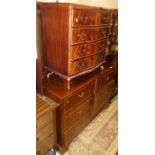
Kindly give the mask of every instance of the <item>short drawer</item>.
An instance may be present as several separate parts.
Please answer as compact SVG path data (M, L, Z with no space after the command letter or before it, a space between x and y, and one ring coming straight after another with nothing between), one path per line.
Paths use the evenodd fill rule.
M88 97L93 95L94 87L94 82L91 83L87 86L81 89L77 92L65 100L65 112L67 112L69 110L74 108L78 105Z
M76 124L68 131L64 134L64 140L65 146L68 146L79 133L87 126L90 121L90 114L88 113L82 118L81 119L77 124Z
M52 121L53 117L52 119L52 114L51 110L49 110L43 114L38 118L37 119L36 123L37 125L37 129L41 128L43 126L49 122Z
M97 44L95 43L90 43L81 45L72 46L71 51L71 60L72 60L84 57L93 55L97 53Z
M40 143L38 144L37 144L36 148L37 146L36 151L36 155L45 155L53 146L55 142L54 138L55 138L53 134L50 135Z
M80 9L74 8L73 11L73 18L72 25L75 26L91 26L96 25L98 24L99 12L97 10L93 9L89 10L91 9L88 10L84 9Z
M100 24L110 24L112 15L110 11L101 11L100 18Z
M89 110L91 106L93 101L92 98L92 97L88 99L81 104L80 107L76 108L74 111L69 114L70 115L65 116L64 121L64 129L66 130L70 128L72 126L86 114Z
M96 62L97 56L96 54L95 56L93 56L86 58L80 59L73 62L70 62L69 70L69 74L72 75L82 72L88 69L92 68L96 66Z
M49 124L37 131L36 136L36 142L39 143L47 137L52 133L53 133L53 125L51 121Z

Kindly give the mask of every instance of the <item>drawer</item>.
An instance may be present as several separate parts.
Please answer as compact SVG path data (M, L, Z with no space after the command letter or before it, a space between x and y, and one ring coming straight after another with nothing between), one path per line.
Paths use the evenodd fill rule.
M79 133L87 126L90 121L90 114L88 113L82 118L81 119L78 123L77 123L68 131L64 134L64 140L65 146L68 146Z
M37 143L36 150L36 155L45 155L53 146L55 142L55 136L52 134L50 135L40 143L38 145Z
M100 24L110 24L111 20L111 12L109 11L101 11L100 18Z
M36 125L37 123L37 129L41 128L43 126L47 123L51 121L52 121L52 113L50 109L49 111L48 111L40 116L41 117L37 118Z
M93 95L94 87L94 82L91 83L87 86L83 88L82 88L77 92L65 100L65 112L67 112L69 110L74 108L78 105L88 97Z
M72 60L84 57L93 55L97 53L97 47L96 43L88 43L90 44L86 44L80 45L72 46L71 51L71 58Z
M85 43L89 43L93 41L95 41L101 39L107 38L109 34L110 26L106 26L101 28L96 28L80 29L74 29L72 32L72 42L73 46L74 44Z
M71 25L76 26L90 26L97 25L99 20L99 12L96 12L98 11L92 9L90 10L80 9L74 8L73 11L73 19L72 23L74 23Z
M84 58L77 60L73 62L70 62L70 66L69 71L70 75L73 75L87 70L88 69L92 68L96 66L96 62L97 56L95 55L96 56L87 57L89 58Z
M69 114L70 115L65 116L64 121L64 129L66 130L70 128L72 126L86 114L89 110L91 106L93 101L92 97L88 99L79 106L81 107L76 108L74 111Z
M75 44L88 42L89 44L89 42L97 40L97 34L98 36L97 30L99 29L94 29L90 28L92 29L74 29L72 32L72 44Z
M51 121L49 124L37 131L36 138L36 142L39 143L47 137L52 133L53 133L53 125Z

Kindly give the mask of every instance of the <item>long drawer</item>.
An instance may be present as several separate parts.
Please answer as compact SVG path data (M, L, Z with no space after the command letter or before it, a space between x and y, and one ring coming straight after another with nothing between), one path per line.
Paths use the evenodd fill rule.
M75 44L83 43L87 43L101 39L107 38L109 33L110 27L108 26L104 26L106 27L96 28L89 28L77 29L73 29L72 34L72 45Z
M65 100L65 107L64 111L67 112L72 109L73 109L79 105L80 105L80 103L86 99L88 97L93 95L94 87L94 82L91 83L87 86L83 88L82 88L77 92L72 95L66 99Z
M98 41L94 43L83 44L81 45L76 45L71 47L71 60L75 60L76 59L85 57L90 56L96 54L100 52L105 52L105 49L107 45L107 39L103 39L105 40Z
M81 105L66 116L63 117L65 117L64 120L64 130L66 130L73 126L76 122L86 114L89 110L91 106L93 101L92 97L88 99L84 102L82 103L81 104Z
M69 68L69 75L73 75L81 72L87 71L87 70L95 67L100 64L104 62L105 52L101 52L93 56L85 58L82 58L78 60L71 62L70 61Z
M37 145L37 149L36 147L37 151L36 154L39 155L45 155L48 151L49 150L50 150L52 146L53 146L55 142L54 139L55 139L53 134L50 135L40 143L38 144Z
M67 147L77 135L87 126L90 121L90 114L88 113L82 118L81 119L78 123L77 123L68 131L64 134L64 142Z

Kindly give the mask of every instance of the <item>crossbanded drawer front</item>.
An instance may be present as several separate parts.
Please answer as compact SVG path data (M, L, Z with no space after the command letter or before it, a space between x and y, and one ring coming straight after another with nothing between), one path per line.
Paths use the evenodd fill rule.
M87 86L83 88L82 88L77 92L65 100L65 112L69 112L68 111L75 108L76 107L78 106L76 105L80 105L80 103L86 99L88 97L93 95L94 86L94 82L91 83Z
M73 17L72 22L72 26L93 26L98 24L99 22L99 12L97 10L93 9L89 10L91 9L88 10L84 9L80 9L74 8L73 11L72 15L73 13L72 19Z
M97 55L92 56L87 58L84 58L77 60L73 62L70 62L69 69L69 73L70 75L74 75L74 74L82 72L92 68L96 66Z
M49 111L48 111L40 116L41 117L37 118L37 123L36 121L37 127L38 130L40 128L49 122L52 121L53 117L52 119L52 113L50 109Z
M77 29L73 29L72 32L72 45L83 43L88 43L102 39L107 38L109 34L110 26L103 26L105 27L97 28L89 28Z
M90 114L88 113L82 118L81 119L81 120L72 127L69 131L65 132L64 136L64 140L65 146L68 146L79 133L87 126L90 121Z
M52 146L53 146L55 142L54 139L54 135L52 134L50 135L40 143L38 144L37 144L36 148L37 146L36 151L36 155L45 155L48 151L49 150L50 150Z
M66 130L70 128L72 126L86 114L89 110L93 101L92 97L88 99L82 103L81 104L81 105L66 116L65 115L64 122L64 129Z
M48 124L44 127L37 131L36 136L36 142L39 143L47 137L52 133L53 133L53 126L52 122Z

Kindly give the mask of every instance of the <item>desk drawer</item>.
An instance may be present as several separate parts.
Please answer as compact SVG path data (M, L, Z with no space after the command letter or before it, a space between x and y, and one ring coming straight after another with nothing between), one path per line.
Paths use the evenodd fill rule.
M88 112L78 123L73 126L70 130L65 133L64 138L65 145L68 146L77 135L87 126L90 121L90 115Z
M90 98L88 99L80 105L81 106L75 109L77 110L75 110L71 113L69 115L65 116L64 123L64 129L66 130L70 128L72 126L79 120L81 119L79 118L82 118L88 111L89 113L89 110L91 106L93 101L92 98Z
M71 109L72 109L78 105L88 97L93 95L94 87L94 82L91 83L87 86L83 88L82 88L77 92L65 100L65 112L66 112Z

